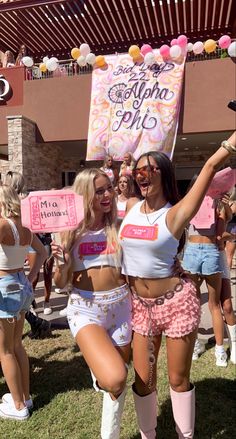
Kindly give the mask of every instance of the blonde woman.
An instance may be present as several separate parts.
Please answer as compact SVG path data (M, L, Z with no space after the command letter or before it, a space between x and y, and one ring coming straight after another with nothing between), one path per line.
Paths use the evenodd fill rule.
M30 307L32 300L32 290L31 283L39 270L46 256L44 248L36 236L31 233L28 229L22 226L20 212L20 200L18 195L12 187L3 184L0 188L0 360L4 376L10 392L2 396L2 402L0 405L0 417L18 420L26 420L29 416L29 410L33 405L29 392L29 364L27 355L22 343L22 336L24 323L25 313ZM34 265L31 269L27 279L24 273L23 268L29 245L33 247L37 253L37 257Z
M125 280L120 271L120 252L115 224L117 215L115 193L111 182L106 173L98 169L87 169L78 174L72 187L75 192L83 196L84 204L84 218L76 231L65 233L62 239L63 247L52 243L52 252L58 263L55 273L54 280L58 288L63 288L66 284L71 283L71 291L67 311L67 317L71 331L94 377L94 388L104 391L101 433L103 439L114 439L119 438L120 422L124 404L127 373L127 363L129 362L131 334L131 310L130 293ZM63 249L63 261L60 266L59 261Z
M135 163L135 161L133 157L131 152L127 152L124 156L124 160L120 167L120 169L119 176L132 175L132 171L134 167Z

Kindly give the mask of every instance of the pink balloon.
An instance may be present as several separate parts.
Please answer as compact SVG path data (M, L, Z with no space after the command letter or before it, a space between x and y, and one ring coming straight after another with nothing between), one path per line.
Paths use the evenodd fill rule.
M145 56L147 53L152 52L152 47L148 44L144 44L141 48L141 50L140 50L143 56Z
M165 58L169 57L170 51L170 49L168 45L162 45L159 50L160 51L160 55L164 58Z
M227 35L225 35L221 37L218 42L220 48L225 49L227 49L231 43L231 38Z
M180 35L177 39L177 44L182 48L186 46L187 44L188 39L187 38L185 35Z
M176 45L178 45L178 43L177 39L172 39L170 44L171 46Z
M204 46L202 42L200 41L196 41L198 42L195 42L193 46L193 50L194 54L201 54L203 52L204 48Z

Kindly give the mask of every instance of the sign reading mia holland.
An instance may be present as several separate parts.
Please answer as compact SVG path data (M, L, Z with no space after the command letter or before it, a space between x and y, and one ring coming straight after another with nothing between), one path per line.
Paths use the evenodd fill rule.
M131 152L136 160L142 153L153 150L162 151L172 158L176 135L185 58L178 63L173 61L164 61L157 50L153 50L157 60L151 65L143 63L134 62L128 54L106 56L107 64L107 69L94 69L92 76L92 85L87 152L86 160L102 160L107 154L111 154L115 160L123 160L125 152Z
M22 224L33 232L43 233L50 232L58 232L76 229L84 216L83 201L83 197L78 195L70 190L64 189L62 190L56 190L31 192L25 199L21 200L21 208Z

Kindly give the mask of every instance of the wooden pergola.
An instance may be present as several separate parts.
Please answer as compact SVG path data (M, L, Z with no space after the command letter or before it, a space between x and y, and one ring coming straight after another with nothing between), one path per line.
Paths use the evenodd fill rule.
M60 59L70 58L70 50L84 42L88 43L95 55L127 51L130 45L148 43L155 47L170 43L171 39L181 34L186 34L191 42L199 40L204 41L209 38L217 39L225 33L235 38L236 32L236 0L65 0L0 0L0 50L5 51L9 49L16 54L20 45L24 43L36 62L40 62L45 55L58 57Z

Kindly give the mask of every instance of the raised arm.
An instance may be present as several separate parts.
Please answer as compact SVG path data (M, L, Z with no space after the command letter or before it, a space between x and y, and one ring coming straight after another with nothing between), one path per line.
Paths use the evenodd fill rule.
M234 132L227 141L223 141L220 147L207 161L203 167L196 181L190 190L181 201L174 206L170 211L168 217L168 226L173 235L179 239L184 229L200 208L201 204L206 193L215 174L233 153L236 153L236 132Z

